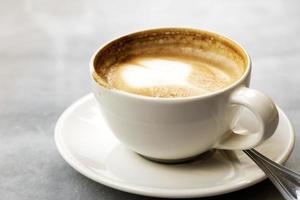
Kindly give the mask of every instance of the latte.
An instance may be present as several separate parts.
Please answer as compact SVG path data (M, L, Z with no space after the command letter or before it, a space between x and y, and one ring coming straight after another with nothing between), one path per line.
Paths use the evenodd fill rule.
M181 31L168 32L142 35L133 35L132 38L123 38L107 47L102 53L102 58L100 52L96 66L96 71L93 76L98 83L110 89L114 89L145 96L168 98L175 97L183 97L203 95L216 91L229 86L237 80L243 75L245 68L245 64L242 56L237 53L234 48L220 38L206 37L205 33L198 34Z

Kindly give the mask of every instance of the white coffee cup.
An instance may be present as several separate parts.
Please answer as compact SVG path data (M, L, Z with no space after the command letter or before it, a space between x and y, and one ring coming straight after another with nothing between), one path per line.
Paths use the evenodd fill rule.
M244 55L247 66L243 75L238 80L228 87L206 95L180 98L159 98L142 96L113 89L109 89L103 86L94 80L92 75L94 93L102 113L112 131L115 135L122 143L135 152L151 159L162 161L177 161L187 159L198 155L211 149L246 149L254 147L260 144L270 137L274 132L278 123L278 113L276 107L270 98L266 95L256 90L248 88L250 80L251 62L249 56L243 48L235 42L229 39L211 32L189 29L168 28L143 31L143 33L147 32L181 30L185 30L197 32L204 32L212 37L216 37L220 38L236 48L240 53ZM233 132L234 127L232 127L239 114L239 107L245 107L254 113L260 125L260 130L256 132L252 132L245 130L242 134ZM96 52L92 57L90 63L90 68L91 76L95 71L95 65L102 49L111 44L122 41L122 37L105 45ZM124 36L127 38L140 33L140 32Z

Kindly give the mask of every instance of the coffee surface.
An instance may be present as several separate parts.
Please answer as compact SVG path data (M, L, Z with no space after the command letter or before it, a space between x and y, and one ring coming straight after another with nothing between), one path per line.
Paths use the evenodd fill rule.
M224 68L215 66L200 59L195 59L194 57L166 56L159 56L139 56L114 65L107 73L107 83L113 88L136 94L155 97L182 97L202 95L219 90L231 84L241 76L242 71L238 66L229 68L228 67Z
M95 70L93 74L94 79L101 85L109 89L122 91L145 96L166 98L196 96L211 93L226 87L239 79L243 74L247 66L246 57L239 48L231 42L217 35L210 33L185 29L175 29L162 29L146 31L137 33L120 38L105 46L96 56L93 64Z

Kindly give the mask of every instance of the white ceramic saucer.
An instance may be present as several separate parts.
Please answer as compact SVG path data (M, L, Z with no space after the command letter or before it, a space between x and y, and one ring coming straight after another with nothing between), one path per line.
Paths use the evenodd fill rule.
M71 166L82 174L98 182L116 189L132 193L149 196L175 198L202 197L222 194L241 189L252 185L264 179L266 175L241 151L216 151L210 155L198 159L190 163L171 165L157 163L147 160L125 148L113 135L101 115L93 95L89 94L76 102L72 105L62 114L57 123L55 130L55 140L59 151L62 156ZM281 109L279 109L280 118L279 125L274 135L267 141L256 149L266 156L277 162L282 163L286 161L291 153L294 145L294 133L292 125ZM240 123L251 127L255 127L254 120L242 111Z

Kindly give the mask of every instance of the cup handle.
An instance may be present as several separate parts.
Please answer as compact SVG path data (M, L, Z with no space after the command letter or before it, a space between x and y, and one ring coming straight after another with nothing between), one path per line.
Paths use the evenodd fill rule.
M258 120L261 125L261 129L257 132L253 133L247 130L241 134L242 133L236 133L232 131L223 138L215 146L215 148L220 149L227 149L231 150L238 149L248 149L254 147L258 145L267 139L272 136L277 127L279 119L277 110L275 105L271 99L266 95L256 90L244 87L242 87L236 91L232 94L229 102L232 105L239 105L243 106L247 108L252 112Z

